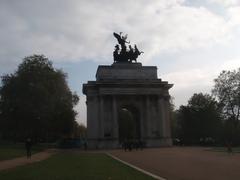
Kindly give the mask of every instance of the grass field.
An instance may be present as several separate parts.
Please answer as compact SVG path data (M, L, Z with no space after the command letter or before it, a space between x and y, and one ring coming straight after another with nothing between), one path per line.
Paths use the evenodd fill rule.
M69 152L65 153L59 153L44 161L20 167L10 170L0 172L0 179L9 180L70 180L135 180L147 180L154 179L141 173L116 161L104 154L86 153L72 153Z
M12 148L2 147L0 149L0 161L3 160L12 159L17 157L24 156L26 154L25 149L16 148Z
M12 159L18 157L25 156L26 154L25 145L23 143L19 144L12 144L14 143L10 144L10 143L8 144L0 145L0 161L5 160ZM46 149L47 148L41 145L34 145L32 149L32 154L34 154L34 153L42 151L44 149Z

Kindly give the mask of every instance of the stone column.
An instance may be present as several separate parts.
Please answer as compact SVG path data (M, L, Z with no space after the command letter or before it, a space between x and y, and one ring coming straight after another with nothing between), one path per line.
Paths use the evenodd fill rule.
M147 95L145 96L146 100L146 106L144 110L144 111L146 115L145 123L146 127L144 128L146 128L145 135L147 138L151 137L151 122L150 115L149 110L150 112L150 106L149 95Z
M99 105L99 113L100 111L99 116L100 114L99 119L99 138L104 138L104 97L102 96L100 96L99 102L100 100Z
M118 126L118 114L117 109L116 98L114 95L112 98L112 104L113 110L112 114L113 122L113 138L117 138L115 139L117 140L119 136L119 132L117 131L119 131Z
M165 113L165 120L166 118L165 125L166 133L166 137L170 138L171 137L171 133L170 120L170 107L169 98L167 97L164 98Z
M160 130L161 130L160 134L162 137L166 137L166 111L165 107L164 100L161 96L158 96L158 105L160 110L159 113L160 121L161 119L160 126Z

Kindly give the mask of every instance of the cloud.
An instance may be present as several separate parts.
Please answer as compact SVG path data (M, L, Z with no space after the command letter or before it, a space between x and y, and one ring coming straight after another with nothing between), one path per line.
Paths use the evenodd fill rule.
M223 70L231 70L229 71L235 70L239 68L240 68L240 58L238 59L231 59L229 60L224 62L224 63L217 69L222 71Z
M214 3L225 7L235 6L240 5L240 4L239 0L209 0L210 3Z
M171 83L177 84L176 85L178 89L183 88L187 88L190 86L196 86L202 84L200 85L206 84L204 85L209 85L209 71L201 69L191 69L189 70L174 72L168 74L162 75L163 78Z
M167 73L162 75L162 79L174 84L173 88L170 90L170 94L174 97L177 97L174 101L177 107L183 104L186 104L188 99L195 93L203 92L204 93L211 93L211 89L213 88L214 82L213 80L218 77L221 71L226 70L235 70L239 68L240 68L240 59L231 59L223 62L222 64L215 68L207 66L203 66L200 68L191 68L173 72Z
M239 28L240 22L240 6L235 6L237 7L231 7L227 9L228 17L230 19L229 24L230 26L234 27L238 26Z
M113 31L117 32L121 31L127 33L132 44L137 44L140 50L145 52L138 60L148 65L153 60L158 59L164 54L171 54L177 62L178 67L174 68L174 72L167 72L161 78L175 84L171 91L177 98L178 104L183 103L193 92L204 91L208 91L211 87L212 80L217 76L219 72L227 67L233 67L238 65L239 59L234 57L213 70L208 64L211 58L207 58L200 60L196 57L190 60L180 59L177 55L186 53L203 48L209 49L218 45L229 44L228 48L236 48L237 46L231 47L233 38L240 37L234 32L239 30L240 22L240 5L238 0L212 0L207 3L196 6L188 6L185 0L122 0L121 2L116 0L104 0L100 1L96 0L67 0L44 0L40 1L36 0L10 0L1 0L0 3L0 74L15 69L20 60L24 57L35 53L45 55L55 62L60 61L69 62L73 62L91 59L98 62L112 62L112 53L114 46L117 42L112 35ZM78 117L79 123L86 119L85 97L81 98L80 102L76 109L81 112ZM220 9L224 12L218 14L213 11L205 4L211 4L225 7ZM218 61L214 57L212 61ZM190 64L195 62L197 66ZM214 53L218 54L217 50Z
M170 90L170 94L175 98L174 102L177 107L183 104L186 104L188 99L195 93L202 92L207 93L205 92L210 92L211 89L213 85L213 79L215 76L216 72L210 72L212 71L208 69L196 68L194 69L187 69L179 71L169 73L165 74L162 75L162 79L174 84L173 88Z
M0 49L0 57L1 61L12 61L34 53L43 54L57 61L79 61L83 59L93 59L96 61L112 61L112 53L114 45L116 42L112 35L113 31L122 31L128 33L130 41L139 45L139 48L145 52L144 56L141 60L146 62L159 55L164 52L172 52L205 46L209 46L226 41L231 37L230 33L236 24L239 24L237 10L231 10L232 15L227 20L223 17L215 14L206 8L202 7L198 8L185 6L183 0L144 0L136 1L132 0L118 1L113 1L107 0L101 1L73 0L65 1L61 0L41 1L1 1L0 8L0 19L1 25L0 36L1 40ZM235 19L231 27L228 23Z

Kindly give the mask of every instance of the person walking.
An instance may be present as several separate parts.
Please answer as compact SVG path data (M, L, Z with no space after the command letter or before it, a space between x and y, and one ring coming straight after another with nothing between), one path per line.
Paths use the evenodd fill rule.
M26 151L28 160L30 157L31 159L31 154L32 142L30 138L27 138L26 142L25 143Z

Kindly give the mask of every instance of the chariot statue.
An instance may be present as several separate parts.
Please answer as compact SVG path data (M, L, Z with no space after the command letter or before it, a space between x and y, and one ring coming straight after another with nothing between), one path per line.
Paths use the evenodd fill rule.
M118 34L114 32L113 34L116 39L117 39L118 43L115 47L115 50L113 52L114 62L128 62L130 63L137 62L137 60L138 56L145 52L141 51L139 51L136 44L135 44L133 49L131 45L129 45L127 49L126 43L127 44L130 44L130 41L127 41L127 36L129 35L123 35L121 31L119 34Z

